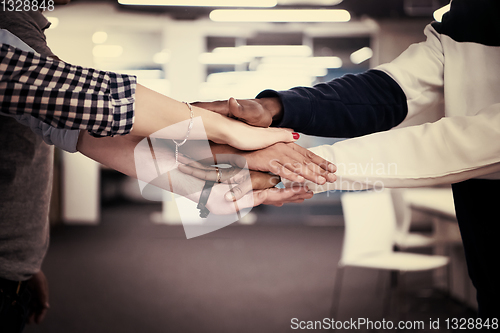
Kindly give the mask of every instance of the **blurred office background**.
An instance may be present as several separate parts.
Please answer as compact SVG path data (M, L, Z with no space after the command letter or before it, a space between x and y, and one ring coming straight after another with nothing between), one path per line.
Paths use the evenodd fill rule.
M176 212L175 203L159 190L153 201L142 198L137 181L79 155L57 152L54 194L51 214L52 242L44 266L51 288L51 309L44 325L28 327L28 332L291 332L291 318L314 321L329 318L344 233L344 216L339 192L322 193L302 204L291 204L280 208L264 206L256 208L242 220L213 233L187 240ZM46 14L53 26L46 32L49 46L60 58L72 64L137 75L139 83L178 100L197 101L235 98L251 98L264 89L284 90L296 86L308 86L350 73L359 73L395 58L412 43L424 41L424 26L440 17L448 0L330 0L226 1L231 7L222 6L224 1L201 0L157 1L139 0L73 1ZM409 250L417 253L445 255L451 262L451 284L445 277L445 269L408 274L403 292L395 275L361 268L345 271L338 316L340 320L362 317L378 320L384 316L417 320L440 319L475 316L474 293L467 276L461 245L457 238L449 188L438 188L405 194L405 206L411 210L410 231L454 241L430 242ZM392 305L386 315L380 310L389 285L403 294L403 304L391 298ZM298 143L306 148L339 140L302 136ZM256 9L270 11L253 16L247 11ZM293 10L290 16L284 16L282 10ZM415 121L433 121L437 119L419 119Z

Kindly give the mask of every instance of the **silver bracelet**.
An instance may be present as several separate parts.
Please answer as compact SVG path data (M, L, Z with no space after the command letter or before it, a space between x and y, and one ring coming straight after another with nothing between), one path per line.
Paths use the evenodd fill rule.
M193 122L194 114L192 107L188 102L184 102L184 100L182 103L186 104L188 107L190 111L190 124L189 122L187 133L183 141L181 142L180 143L172 139L176 147L175 148L175 161L177 165L178 163L178 148L184 144L187 140L189 136L191 130L193 126Z

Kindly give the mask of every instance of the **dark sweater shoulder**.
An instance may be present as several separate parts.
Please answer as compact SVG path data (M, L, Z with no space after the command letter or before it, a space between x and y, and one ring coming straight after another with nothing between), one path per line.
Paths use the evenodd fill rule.
M0 28L8 30L32 48L37 52L45 56L55 56L47 45L44 30L50 26L50 24L43 14L37 11L29 12L8 12L0 10Z
M433 22L432 25L438 33L448 36L456 42L470 42L482 44L490 46L500 46L500 0L452 0L450 11L443 15L442 22Z

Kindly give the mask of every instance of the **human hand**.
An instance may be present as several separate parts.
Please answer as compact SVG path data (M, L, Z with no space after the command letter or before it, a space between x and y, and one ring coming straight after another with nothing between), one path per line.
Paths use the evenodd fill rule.
M39 270L39 272L35 274L28 280L27 287L31 292L33 296L31 303L31 310L32 312L29 318L29 323L34 323L40 324L44 319L49 308L50 308L49 301L49 296L48 283L46 278L43 272Z
M245 159L249 169L266 172L271 172L293 182L303 183L305 179L321 185L327 182L332 182L336 181L336 177L334 173L336 170L336 166L310 151L294 143L278 143L264 149L240 153ZM240 161L243 159L234 159Z
M232 214L243 209L257 206L263 204L279 206L288 203L299 203L312 197L314 194L304 187L296 187L280 189L278 188L272 188L261 190L252 190L243 195L240 199L236 200L228 201L225 195L232 188L227 184L216 184L213 188L206 206L211 213L218 215Z
M254 197L254 206L262 204L281 206L286 203L300 203L307 199L311 199L314 193L306 187L300 185L283 189L273 187L280 182L279 177L266 173L255 171L250 171L250 180L246 179L241 180L238 184L225 194L225 199L229 201L235 201L240 199L248 193L252 193Z
M274 128L259 128L194 105L187 104L177 101L138 84L136 90L134 116L134 125L129 134L141 137L149 136L163 139L186 140L208 140L222 144L227 144L242 150L248 150L261 149L277 142L295 142L299 137L293 134L291 130Z
M219 130L222 137L214 137L211 141L221 144L227 144L241 150L253 150L265 148L275 143L282 142L293 142L299 139L299 133L294 133L291 129L275 128L265 128L249 125L241 121L229 118L222 117L218 120Z
M273 121L278 121L282 118L283 108L280 99L277 97L269 97L271 98L251 99L246 99L238 100L231 98L225 101L201 102L192 103L194 105L218 113L227 117L237 119L251 125L261 127L269 127Z

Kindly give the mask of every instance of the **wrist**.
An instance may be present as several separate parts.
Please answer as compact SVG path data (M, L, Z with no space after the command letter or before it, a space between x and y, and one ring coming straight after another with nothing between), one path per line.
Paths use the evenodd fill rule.
M280 121L283 117L283 106L279 97L263 97L265 98L256 99L257 102L260 103L264 110L266 110L271 115L273 123L276 123Z
M217 113L208 110L193 106L193 108L196 108L198 113L202 118L203 123L207 139L218 144L227 144L231 139L229 129L228 118Z

